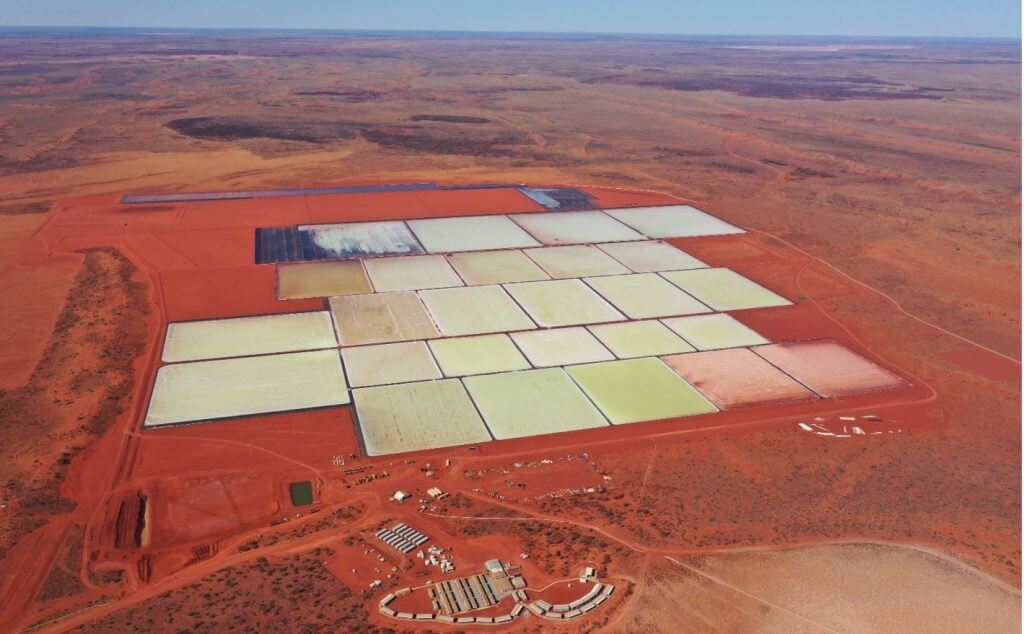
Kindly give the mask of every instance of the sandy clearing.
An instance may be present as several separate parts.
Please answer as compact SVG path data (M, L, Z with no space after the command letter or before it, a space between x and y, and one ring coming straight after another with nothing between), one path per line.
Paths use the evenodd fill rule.
M702 609L718 627L731 623L743 631L803 629L849 632L872 631L927 632L1020 632L1021 595L973 569L919 549L870 543L816 545L789 549L715 553L672 558L680 567L676 574L666 574L663 583L679 603L669 610L677 614L688 609ZM711 600L707 589L699 590L711 580L721 594Z

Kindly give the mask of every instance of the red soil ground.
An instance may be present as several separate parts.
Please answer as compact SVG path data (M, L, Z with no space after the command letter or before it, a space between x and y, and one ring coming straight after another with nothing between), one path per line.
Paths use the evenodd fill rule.
M347 539L387 519L425 517L383 501L394 487L422 493L431 484L465 495L430 512L478 517L442 520L444 532L482 557L526 547L547 578L592 557L623 590L597 614L562 630L696 631L808 625L766 603L676 565L665 556L692 563L709 549L811 544L833 539L878 540L940 552L998 576L1014 590L1020 586L1020 394L1020 44L913 40L898 48L738 49L722 42L673 38L400 37L221 33L167 39L144 33L55 34L49 31L0 38L5 74L0 91L0 298L0 414L5 440L0 480L6 483L0 520L0 623L7 629L56 619L48 629L140 630L315 629L362 631L398 627L377 617L364 580L335 575ZM697 241L695 254L809 298L793 309L808 334L836 337L938 394L928 405L886 405L884 425L913 431L864 439L831 440L795 429L796 411L777 423L719 416L632 428L630 437L582 434L390 461L352 460L335 469L307 434L348 452L348 419L272 417L135 435L168 309L164 273L194 268L247 270L253 258L242 216L327 223L337 217L332 196L287 203L276 217L269 203L223 203L223 217L205 205L142 205L129 214L113 212L114 192L246 190L341 180L348 183L413 182L595 183L614 187L591 191L604 206L672 202L663 190L758 232L747 238ZM157 551L133 545L142 491L164 478L177 482L246 477L281 503L288 478L310 479L309 465L318 468L315 507L281 508L290 521ZM420 194L346 197L368 216L433 214ZM965 603L959 577L950 592L926 596L915 613L898 581L874 591L904 616ZM579 451L611 478L604 492L531 501L538 495L591 485L595 472L556 459ZM792 336L787 312L751 310L741 318L774 338ZM254 286L251 304L203 279L223 315L269 306ZM737 578L779 580L776 552ZM812 581L794 596L823 599L803 565L792 574ZM543 459L556 463L518 476L509 465ZM119 251L71 252L109 239ZM1019 630L1019 622L995 627L959 626L961 631ZM688 431L710 420L726 420L728 428ZM510 467L475 480L464 472ZM259 448L248 445L248 429L260 430ZM504 486L507 479L527 482L522 493ZM183 316L196 306L177 298ZM758 582L736 587L758 595Z
M909 381L907 387L892 391L611 428L374 459L361 457L348 408L270 415L213 424L140 431L167 321L317 309L321 300L276 301L273 267L253 264L253 228L295 223L433 216L451 200L457 214L537 211L536 205L511 189L487 190L270 199L161 205L147 211L120 206L112 196L63 201L30 245L36 261L65 258L68 251L113 246L128 258L148 285L151 316L146 322L145 352L134 364L134 383L125 408L105 435L72 463L61 492L78 503L73 513L24 535L6 558L0 614L7 623L53 622L60 629L86 623L134 623L172 605L187 584L224 584L225 574L254 589L264 568L302 560L302 576L326 584L316 561L354 592L342 596L368 606L367 622L383 628L396 625L375 613L375 602L388 586L418 585L439 575L418 561L389 554L387 563L365 555L364 543L378 547L371 532L384 521L406 521L433 537L431 544L454 548L457 575L471 574L493 556L523 564L531 588L574 576L583 565L603 567L627 586L638 578L636 556L681 551L680 544L708 547L807 539L848 533L927 541L1011 577L1019 571L1019 555L1007 541L1012 519L1002 512L978 536L963 532L973 511L942 506L949 519L944 525L923 518L904 518L896 505L881 513L863 500L864 475L885 471L884 482L891 487L951 486L944 474L925 483L917 472L945 453L951 415L964 404L948 400L952 385L939 368L913 360L915 346L929 345L935 331L888 308L874 291L853 284L772 236L761 234L671 241L709 264L731 267L797 302L789 307L744 311L736 316L772 340L833 338ZM828 444L795 431L795 422L813 417L868 413L899 421L909 433L879 441L852 440L846 445ZM81 563L85 590L68 597L36 601L74 526L84 527ZM589 188L602 205L645 205L673 202L667 195ZM289 482L312 480L317 500L312 507L292 508L288 498ZM908 481L899 479L908 466L884 462L903 451L922 452L925 445L937 452L927 462L914 462ZM794 461L810 473L812 463L832 474L812 487L790 476ZM588 457L516 473L509 464L585 453ZM430 485L466 495L418 511ZM352 521L339 521L336 510L358 503L365 509ZM589 628L606 622L614 606L608 604L584 621ZM388 574L393 564L400 570L384 587L369 593L368 581ZM124 579L111 588L88 580L118 570ZM413 499L401 506L386 500L396 488L413 492ZM778 506L769 513L749 487L760 487ZM601 490L544 497L568 488ZM278 534L271 545L239 549ZM802 508L804 521L793 522L790 509ZM989 377L970 376L974 391ZM82 612L73 611L88 601L104 601ZM846 474L851 458L863 464ZM835 318L840 297L845 318Z

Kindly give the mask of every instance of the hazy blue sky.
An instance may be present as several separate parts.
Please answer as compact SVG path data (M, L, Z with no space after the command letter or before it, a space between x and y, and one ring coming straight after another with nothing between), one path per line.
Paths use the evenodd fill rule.
M1021 0L537 0L112 0L0 0L0 25L306 28L355 29L530 31L636 33L809 35L895 35L984 37L989 36L1020 37Z

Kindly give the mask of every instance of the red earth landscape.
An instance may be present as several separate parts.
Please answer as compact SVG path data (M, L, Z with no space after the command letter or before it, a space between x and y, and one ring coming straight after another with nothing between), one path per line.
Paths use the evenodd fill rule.
M521 575L528 600L510 596L455 617L495 618L520 605L569 604L600 584L614 586L606 601L567 621L524 608L514 621L472 624L482 629L652 631L901 629L939 622L954 630L1019 630L1020 570L1019 54L993 43L964 48L924 42L904 50L843 50L807 58L807 77L780 76L767 61L802 53L742 50L690 42L497 40L431 39L205 37L178 48L136 36L84 36L72 43L93 55L79 66L57 58L48 36L32 34L6 46L15 78L0 87L5 142L0 240L0 325L0 422L8 443L0 524L0 624L11 631L301 629L348 631L437 631L445 623L393 618L379 608L390 593L396 610L449 616L426 596L426 584L484 574L487 561L507 563L492 583ZM727 267L792 301L792 305L737 310L732 316L771 342L834 341L874 365L893 389L849 392L823 379L835 366L811 366L805 381L832 396L760 403L773 387L746 392L717 413L373 457L366 453L352 405L248 416L160 428L143 428L169 323L325 310L323 298L278 300L276 264L256 262L256 229L311 224L549 212L511 183L583 191L598 209L693 204L747 232L665 240L711 267ZM735 352L707 366L682 358L677 371L719 382L731 363L749 373L730 394L766 376ZM376 533L402 522L430 539L407 554L383 542ZM231 192L229 198L125 202L123 196L173 192ZM358 191L257 194L272 187L354 188ZM703 65L684 72L675 61L698 53ZM866 63L883 80L857 74Z
M322 309L322 299L277 300L273 264L254 263L256 228L326 222L544 211L513 187L476 190L430 191L428 196L375 193L273 197L245 200L128 205L115 195L63 200L29 244L29 261L42 263L79 253L126 269L109 310L92 311L90 319L116 322L119 303L138 302L140 319L121 322L117 339L141 352L132 365L130 389L116 423L62 473L61 494L76 500L78 508L25 535L8 560L21 574L5 578L6 613L69 626L113 617L169 590L185 587L226 566L255 565L316 547L328 569L358 596L378 597L384 590L423 584L438 575L372 538L373 528L400 520L431 536L431 543L449 548L459 574L476 574L485 560L497 557L521 566L530 588L552 588L530 597L551 600L560 582L588 564L599 569L605 580L631 593L635 583L626 559L688 552L670 543L662 523L701 511L663 492L683 475L691 452L722 452L727 442L784 442L777 448L758 452L763 461L782 451L811 454L826 464L852 450L880 458L895 447L940 432L950 424L940 396L943 377L923 376L865 343L875 326L844 324L827 309L832 298L856 293L875 301L878 292L852 284L775 237L761 232L716 237L669 240L711 266L727 266L796 301L796 305L744 311L735 315L771 341L832 339L904 379L902 388L827 399L739 409L696 417L544 436L373 458L363 454L349 407L264 415L162 429L141 429L168 322ZM759 536L712 515L705 525L718 527L693 545L708 548L812 537L826 516L839 517L826 501L820 516ZM858 420L860 427L886 429L886 435L813 440L798 422ZM583 188L600 204L645 206L677 202L671 196L617 189ZM702 489L730 497L727 474L764 471L766 464L735 465L724 473L694 473ZM558 547L545 548L500 524L538 517L540 530L556 530ZM289 482L312 482L312 504L295 505L289 497ZM605 624L628 596L621 592L586 620ZM499 534L479 534L471 518L495 517ZM41 612L31 607L39 592L58 594ZM97 603L85 611L68 613L62 606L80 605L86 596ZM370 608L367 618L385 628L396 624ZM69 355L109 355L84 343ZM432 501L425 491L434 486L452 495ZM389 498L396 489L413 493L401 504ZM361 548L387 559L381 568ZM1001 359L999 354L976 347L976 354ZM93 293L79 282L71 293ZM656 475L671 464L672 479ZM967 548L964 557L985 557ZM779 491L779 502L795 493Z

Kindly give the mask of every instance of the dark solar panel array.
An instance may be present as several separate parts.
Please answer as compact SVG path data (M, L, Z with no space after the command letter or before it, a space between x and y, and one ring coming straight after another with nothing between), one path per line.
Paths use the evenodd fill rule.
M297 227L284 227L257 228L255 236L255 262L259 264L289 262L298 262L315 259L313 255L313 246L307 232L300 232Z
M324 248L316 243L315 232L299 226L285 227L255 228L255 263L260 264L333 260L345 260L382 255L378 252L365 250L356 245L346 248L338 246ZM393 253L423 253L422 249L417 243L414 250Z
M195 201L209 201L243 199L248 199L253 197L253 192L207 192L205 193L175 194L129 195L122 196L120 200L121 204L142 204Z
M519 191L547 209L557 211L591 210L599 208L587 193L575 188L538 188L518 187Z
M240 192L216 192L194 193L126 195L120 199L121 204L149 204L154 203L204 201L243 199L290 196L304 196L338 194L435 190L440 188L435 183L415 183L413 184L352 186L342 187L308 188L264 190Z
M120 204L141 204L249 199L291 196L309 196L339 194L411 191L432 190L464 190L495 189L516 187L528 195L525 188L518 184L502 183L487 183L483 184L439 186L433 183L414 183L409 184L374 185L313 188L303 188L224 192L210 192L126 195L121 197ZM534 191L548 191L546 190L530 190Z
M473 185L439 186L433 183L415 183L409 184L263 190L259 191L137 195L126 195L121 198L121 204L144 204L178 202L247 199L287 196L437 190L457 190L490 189L513 187L547 209L558 211L596 209L594 202L588 194L575 188L531 188L523 186L493 183ZM309 233L293 227L256 228L255 233L255 260L257 264L310 261L332 258L315 245Z
M438 189L446 191L459 190L495 189L513 188L519 188L523 186L521 184L499 183L482 183L484 184L462 185L451 185L438 187Z
M253 191L252 198L259 198L281 196L306 196L340 194L365 193L392 192L429 190L440 189L435 183L415 183L413 184L375 185L315 188L305 188Z

